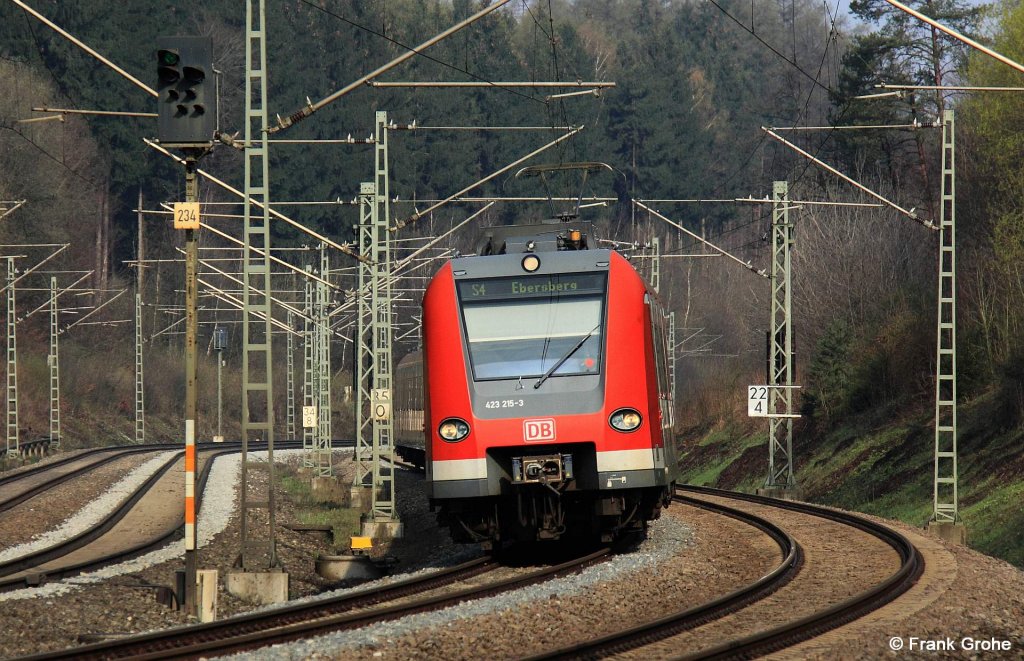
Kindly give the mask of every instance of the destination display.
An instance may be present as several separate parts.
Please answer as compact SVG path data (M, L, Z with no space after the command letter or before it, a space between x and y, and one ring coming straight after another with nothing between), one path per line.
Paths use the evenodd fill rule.
M527 298L538 298L565 295L603 294L605 286L605 273L580 273L578 274L556 274L548 276L531 276L462 281L458 282L459 293L462 300L481 300Z

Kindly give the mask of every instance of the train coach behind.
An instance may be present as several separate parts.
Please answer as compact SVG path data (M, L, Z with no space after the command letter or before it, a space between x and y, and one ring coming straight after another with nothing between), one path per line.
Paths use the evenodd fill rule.
M402 460L421 468L425 468L424 405L422 352L416 351L405 355L395 366L394 375L395 390L393 420L396 451Z

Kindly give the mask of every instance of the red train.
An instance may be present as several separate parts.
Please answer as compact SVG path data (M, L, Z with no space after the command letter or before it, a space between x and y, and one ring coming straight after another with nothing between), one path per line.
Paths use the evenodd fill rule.
M432 504L457 541L494 545L503 541L595 537L608 541L624 533L640 531L666 507L678 470L678 449L672 432L673 404L668 373L666 316L655 294L624 257L613 251L587 248L587 235L561 223L498 229L477 257L455 258L440 269L426 289L423 301L423 352L407 356L396 369L396 428L398 443L409 443L411 434L425 442L426 487Z

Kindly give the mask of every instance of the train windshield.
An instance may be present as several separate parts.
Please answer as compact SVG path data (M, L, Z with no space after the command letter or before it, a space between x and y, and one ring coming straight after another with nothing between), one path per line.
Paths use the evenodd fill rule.
M474 378L478 380L541 377L553 369L551 376L599 374L601 369L604 321L605 273L585 273L460 281L458 285Z

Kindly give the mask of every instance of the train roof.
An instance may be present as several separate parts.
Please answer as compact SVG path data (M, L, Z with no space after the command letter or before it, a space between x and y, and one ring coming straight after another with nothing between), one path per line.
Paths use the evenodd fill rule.
M587 221L567 221L553 220L540 223L503 226L488 228L476 251L477 255L484 256L515 253L588 250L593 234L593 224Z

